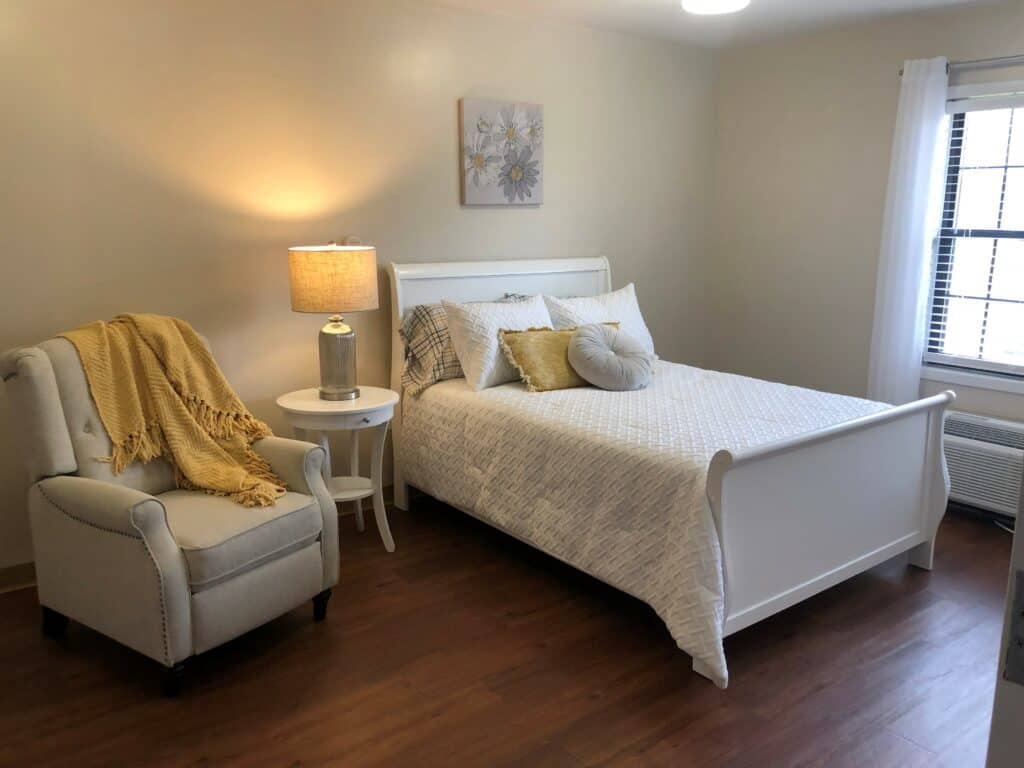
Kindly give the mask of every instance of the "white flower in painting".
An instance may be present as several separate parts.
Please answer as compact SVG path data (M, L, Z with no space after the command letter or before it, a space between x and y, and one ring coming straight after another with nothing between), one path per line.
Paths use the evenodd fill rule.
M544 131L543 120L539 109L529 111L526 117L526 127L525 132L526 140L530 147L535 149L543 143L543 135Z
M478 132L482 134L491 134L493 130L493 122L482 115L478 119L476 125Z
M502 162L502 157L495 146L491 135L478 132L469 131L465 138L463 148L463 159L464 171L467 182L471 182L475 187L486 186L496 183L497 172Z
M494 138L503 158L507 158L510 153L520 147L528 145L527 126L526 115L513 104L500 109L494 124Z
M507 157L498 177L498 182L508 203L513 204L517 201L526 202L528 198L532 198L532 189L538 182L540 174L539 167L539 161L532 159L532 148L525 147L521 150L512 150Z

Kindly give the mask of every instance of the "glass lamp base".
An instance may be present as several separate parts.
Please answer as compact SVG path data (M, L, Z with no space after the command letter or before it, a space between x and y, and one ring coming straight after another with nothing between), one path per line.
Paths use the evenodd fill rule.
M360 392L356 384L356 334L343 320L340 316L333 316L319 332L319 349L320 379L319 396L321 400L336 401L353 400L359 398Z

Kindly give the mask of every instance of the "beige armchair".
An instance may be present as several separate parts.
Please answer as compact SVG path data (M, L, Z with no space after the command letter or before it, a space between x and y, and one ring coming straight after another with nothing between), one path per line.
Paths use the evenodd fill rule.
M164 692L172 696L178 692L186 660L250 630L312 599L315 620L322 620L339 570L337 511L322 478L323 448L302 442L274 437L258 441L253 448L267 460L290 491L269 508L245 508L223 497L176 489L172 467L165 460L133 465L116 477L98 457L109 455L112 447L93 403L77 352L67 339L56 338L34 347L13 350L0 357L0 369L30 477L28 502L44 634L62 634L70 617L158 661L164 667Z

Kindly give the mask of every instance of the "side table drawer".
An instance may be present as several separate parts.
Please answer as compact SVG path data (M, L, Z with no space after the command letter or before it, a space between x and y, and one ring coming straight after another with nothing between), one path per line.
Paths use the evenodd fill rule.
M319 414L315 415L292 413L286 415L287 421L294 427L315 431L332 431L359 430L379 425L389 421L393 416L394 407L388 407L369 412L350 414Z

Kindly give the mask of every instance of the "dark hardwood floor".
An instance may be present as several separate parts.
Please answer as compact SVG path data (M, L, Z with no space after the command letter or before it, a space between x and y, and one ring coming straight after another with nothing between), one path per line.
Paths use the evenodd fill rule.
M360 537L347 517L342 522L342 582L335 591L326 623L313 623L309 606L193 661L180 699L161 699L154 664L74 622L60 644L42 637L34 590L0 594L0 765L163 765L544 766L623 765L648 766L981 766L984 760L1011 538L991 524L948 515L940 533L936 570L929 574L890 562L726 640L732 683L724 692L691 673L690 663L649 608L435 502L421 499L412 514L392 513L398 552L386 555L372 526Z

